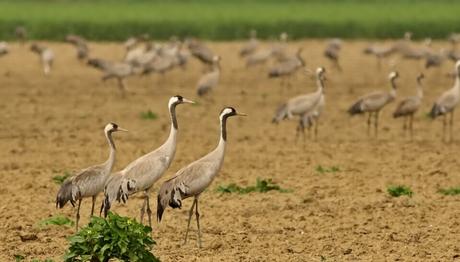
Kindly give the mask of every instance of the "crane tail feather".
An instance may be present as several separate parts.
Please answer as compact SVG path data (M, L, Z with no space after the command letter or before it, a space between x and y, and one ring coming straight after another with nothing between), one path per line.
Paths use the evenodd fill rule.
M272 120L272 123L277 123L286 118L287 118L287 104L284 104L280 106L275 113L275 115Z
M71 180L66 180L61 186L61 187L58 192L56 199L56 208L63 208L68 201L69 203L69 200L73 207L74 205L75 207L76 198L76 194L74 194L75 190L74 185L73 185Z

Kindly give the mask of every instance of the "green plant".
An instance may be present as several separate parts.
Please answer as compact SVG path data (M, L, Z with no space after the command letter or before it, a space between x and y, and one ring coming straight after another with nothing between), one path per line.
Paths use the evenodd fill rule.
M64 258L65 262L83 261L100 262L106 262L113 258L117 258L123 261L129 261L134 262L138 261L145 262L149 262L160 261L150 251L155 242L151 237L151 228L143 225L129 218L123 217L113 213L109 213L107 219L97 217L93 217L88 225L74 235L69 237L70 245L69 249Z
M71 177L71 173L70 173L66 171L65 171L63 175L57 175L52 178L55 183L59 185L61 185L70 175Z
M60 226L64 225L69 226L73 226L74 224L74 222L68 218L60 215L59 216L55 216L50 218L44 219L37 224L41 227L42 227L50 225L55 225Z
M54 262L54 260L50 259L41 260L37 259L34 259L30 262Z
M403 185L400 185L396 186L389 186L387 189L387 190L390 195L394 197L398 197L404 195L406 195L410 197L413 195L413 191L408 187Z
M438 192L444 195L459 195L460 193L460 187L450 187L452 188L441 189L440 188Z
M315 169L317 172L322 174L327 173L331 173L340 172L340 168L337 166L331 166L330 168L326 167L321 166L323 165L318 165Z
M230 183L232 184L222 186L222 185L217 188L217 192L224 193L232 193L245 194L253 192L263 193L274 190L276 191L283 192L290 192L290 190L284 189L275 183L270 179L267 180L263 179L257 178L255 186L242 187L235 184L236 183Z
M145 112L141 112L140 117L143 119L149 120L153 120L158 118L157 114L153 112L150 110L149 110Z
M14 257L16 262L19 262L24 260L25 258L26 257L20 254L15 254Z

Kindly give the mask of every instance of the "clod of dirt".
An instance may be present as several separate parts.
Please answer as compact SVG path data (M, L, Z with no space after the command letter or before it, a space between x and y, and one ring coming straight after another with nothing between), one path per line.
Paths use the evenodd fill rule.
M37 240L38 238L38 236L37 235L33 233L28 233L30 234L24 234L20 235L20 238L22 242L31 241Z
M343 253L345 255L347 255L352 253L352 249L350 248L346 249Z

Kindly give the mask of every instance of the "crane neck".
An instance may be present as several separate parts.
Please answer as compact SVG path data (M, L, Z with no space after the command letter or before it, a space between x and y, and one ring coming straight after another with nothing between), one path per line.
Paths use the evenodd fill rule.
M112 135L112 131L109 131L105 133L107 141L108 141L109 147L110 148L109 157L105 163L104 164L108 170L107 174L108 173L110 173L115 162L116 154L116 147L113 140Z
M177 119L176 114L176 103L174 103L170 105L169 110L171 122L171 131L173 131L173 130L177 131L178 127Z
M396 85L395 78L391 78L390 81L392 88L392 90L396 90L397 86Z
M417 97L422 98L423 98L423 87L420 79L417 79Z
M219 142L218 147L225 147L225 146L227 139L227 120L228 116L222 116L220 123L221 129L220 139Z
M317 75L317 79L316 81L318 89L319 92L322 93L323 93L324 89L324 82L321 76L322 75Z

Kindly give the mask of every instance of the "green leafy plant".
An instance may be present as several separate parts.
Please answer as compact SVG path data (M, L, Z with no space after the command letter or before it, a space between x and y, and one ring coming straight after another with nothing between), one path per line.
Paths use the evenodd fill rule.
M50 259L41 260L37 259L34 259L30 262L54 262L54 260Z
M134 262L138 261L145 262L151 262L160 261L150 251L155 242L151 237L151 228L143 225L129 218L123 217L113 213L109 213L107 219L97 217L93 217L88 225L74 235L69 237L70 245L69 249L64 258L65 262L83 261L100 262L106 262L113 258L117 258L123 261L129 261Z
M16 262L19 262L24 260L25 258L26 257L20 254L15 254L14 257Z
M63 216L62 216L58 215L60 216L55 216L50 218L44 219L38 223L40 227L51 225L64 226L62 225L69 226L73 226L74 224L74 222L68 218Z
M337 166L332 166L328 168L329 167L323 167L322 165L318 165L315 169L317 172L322 174L327 173L331 173L340 172L340 168Z
M142 119L149 120L153 120L158 118L157 114L153 112L150 110L149 110L145 112L141 112L140 116Z
M71 177L71 173L66 171L65 171L63 175L57 175L52 178L55 183L59 185L61 185L70 175Z
M267 180L263 179L257 178L255 186L242 187L235 184L236 183L230 183L232 184L222 186L222 185L217 188L217 192L224 193L232 193L245 194L253 192L263 193L274 190L276 191L283 192L290 192L290 190L284 189L275 183L270 179Z
M441 189L440 188L438 192L444 195L449 195L451 196L456 195L460 195L460 187L450 187L452 188Z
M395 197L399 197L403 195L406 195L410 197L413 195L413 191L408 187L403 185L400 185L396 186L389 186L387 189L388 193L392 196Z

